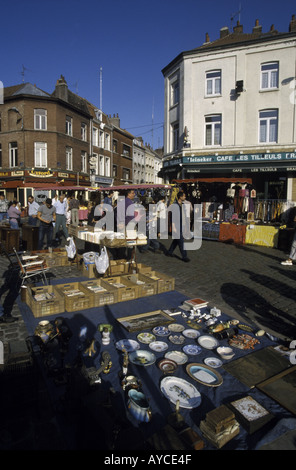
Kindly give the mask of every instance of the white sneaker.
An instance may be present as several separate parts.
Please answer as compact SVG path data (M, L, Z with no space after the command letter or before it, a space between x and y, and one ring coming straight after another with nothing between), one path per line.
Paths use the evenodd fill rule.
M281 264L282 265L293 265L293 262L290 260L284 260L286 261L282 261Z

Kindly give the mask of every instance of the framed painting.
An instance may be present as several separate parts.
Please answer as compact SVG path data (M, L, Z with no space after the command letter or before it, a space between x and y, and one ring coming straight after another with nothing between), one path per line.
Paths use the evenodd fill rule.
M134 315L118 318L117 320L127 331L132 332L141 331L147 329L151 329L157 326L169 324L175 322L173 318L161 310L154 311L141 314Z
M262 382L256 386L258 389L277 402L284 408L296 415L296 366L293 366L270 378Z

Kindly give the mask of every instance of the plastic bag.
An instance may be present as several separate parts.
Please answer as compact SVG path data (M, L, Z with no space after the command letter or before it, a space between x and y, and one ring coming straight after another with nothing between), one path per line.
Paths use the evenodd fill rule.
M102 247L100 255L97 254L95 258L95 265L97 270L99 274L104 274L107 270L109 266L109 259L106 247Z
M70 236L69 244L65 246L67 253L69 259L74 259L76 255L76 246L74 241L72 236L71 238Z

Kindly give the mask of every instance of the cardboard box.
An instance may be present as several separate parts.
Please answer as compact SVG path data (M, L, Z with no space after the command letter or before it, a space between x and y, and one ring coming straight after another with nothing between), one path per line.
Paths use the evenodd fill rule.
M59 314L65 312L65 302L63 296L58 292L54 288L54 286L42 286L40 287L28 287L26 290L26 298L28 306L30 307L33 313L34 317L38 318L50 315Z

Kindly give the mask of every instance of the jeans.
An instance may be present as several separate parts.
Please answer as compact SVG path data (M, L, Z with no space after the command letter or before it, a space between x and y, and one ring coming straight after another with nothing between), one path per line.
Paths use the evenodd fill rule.
M19 225L17 220L13 219L10 219L10 228L15 229L19 229Z
M71 223L76 226L80 225L79 224L79 217L78 208L73 208L71 211Z
M173 239L173 240L170 247L168 251L169 254L172 254L174 250L178 245L181 255L183 259L187 258L187 252L184 248L184 239L182 235L181 233L180 238Z
M37 224L38 218L36 217L29 216L28 220L28 224L32 226L36 226Z
M0 214L0 221L1 221L5 218L7 218L7 212L3 212L1 213Z
M62 226L62 228L64 235L66 239L69 237L68 232L66 225L66 215L56 214L55 228L54 231L54 238L55 238L57 233L58 233L60 226Z
M47 224L41 222L39 228L38 251L39 249L40 251L43 247L43 245L45 234L47 238L47 248L52 246L52 241L53 229L52 224L47 225Z

